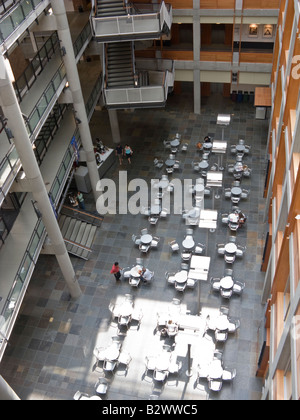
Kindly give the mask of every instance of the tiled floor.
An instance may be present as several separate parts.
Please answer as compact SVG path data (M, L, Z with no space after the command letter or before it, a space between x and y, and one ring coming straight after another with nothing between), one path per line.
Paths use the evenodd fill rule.
M237 333L229 337L225 345L216 345L223 350L223 359L226 366L237 369L237 375L232 383L225 384L219 393L210 393L205 382L196 385L197 358L204 347L214 348L215 344L209 335L197 346L192 346L193 376L187 377L187 347L175 346L178 356L183 365L177 378L170 377L161 389L145 372L145 356L162 348L162 340L155 332L156 312L167 307L174 297L179 297L193 315L198 311L198 289L184 291L184 295L178 295L174 288L166 284L165 272L178 269L181 256L170 255L168 243L171 239L183 240L186 226L179 215L171 215L150 229L161 238L159 249L150 251L144 263L156 273L152 285L142 285L134 290L124 281L117 284L110 272L111 264L117 260L122 267L132 265L141 252L132 244L131 235L150 225L143 215L106 215L95 240L92 257L87 262L71 256L83 293L77 302L71 301L54 256L41 256L32 278L7 350L0 367L0 373L22 400L42 399L69 400L77 390L93 395L97 378L104 375L100 368L95 369L93 350L96 345L105 346L118 331L110 318L109 303L130 292L133 296L137 307L141 307L144 315L139 330L130 329L123 339L122 349L131 353L132 359L126 377L117 369L113 376L107 374L109 385L106 400L146 400L156 390L161 399L180 400L255 400L260 398L262 382L255 376L259 351L258 338L264 311L261 301L261 293L264 275L260 272L261 258L264 244L263 229L264 200L262 196L266 163L264 158L268 125L267 120L256 120L254 106L248 103L234 103L215 94L203 103L201 116L193 114L193 96L188 85L184 87L180 96L170 96L166 108L118 112L122 142L130 144L134 150L133 165L115 163L105 176L117 180L120 169L128 171L128 181L135 178L151 179L159 177L164 170L153 169L153 156L164 157L168 154L162 146L162 140L173 137L178 131L189 144L188 151L178 153L182 169L174 177L194 180L197 176L192 168L197 140L207 134L221 139L221 128L216 125L217 113L231 113L231 125L225 129L225 139L232 145L241 137L252 146L251 154L245 160L253 170L251 178L242 180L243 187L251 190L249 199L239 205L248 217L246 226L237 233L239 244L247 246L246 256L234 263L234 277L246 284L243 296L233 296L228 302L211 292L209 283L201 282L200 304L202 311L216 310L222 305L228 305L230 316L240 318L241 326ZM217 231L209 233L207 254L211 257L210 276L218 277L224 273L225 261L216 254L216 243L224 243L231 232L221 223L219 215ZM107 111L96 111L91 123L93 138L100 136L106 145L112 146ZM231 203L222 196L219 200L214 200L214 207L220 212L228 212ZM207 242L206 232L196 227L194 235L198 242ZM223 187L229 187L234 179L225 169ZM85 197L89 210L96 210L91 196ZM223 164L233 163L234 157L227 152ZM205 208L212 208L212 199L205 198Z

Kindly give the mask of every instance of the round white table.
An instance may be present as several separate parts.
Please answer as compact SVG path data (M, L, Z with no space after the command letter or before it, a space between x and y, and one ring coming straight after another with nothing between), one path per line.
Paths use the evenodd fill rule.
M229 326L229 321L227 317L223 315L217 317L215 321L215 328L221 331L227 330Z
M126 302L122 304L119 309L119 316L128 316L132 315L133 309L133 305L128 302Z
M112 345L105 350L105 358L111 361L116 360L118 359L120 352L120 351L116 346Z
M173 167L175 163L175 159L167 159L165 162L166 166L171 167Z
M156 186L159 188L164 189L168 187L169 183L169 181L164 179L163 179L161 180L160 180Z
M164 371L168 370L170 362L170 355L168 354L160 354L156 359L156 369L161 370L159 371Z
M151 243L152 239L153 239L152 235L148 234L143 235L141 237L141 241L143 244L147 244Z
M235 243L231 242L230 242L226 244L225 247L225 252L230 253L235 253L237 250L237 245Z
M175 277L175 281L178 283L185 283L187 279L188 275L188 274L187 270L181 270L181 271L176 273L174 277Z
M192 249L195 245L195 243L192 237L188 238L185 238L182 243L182 246L186 249Z
M234 195L238 196L242 193L242 189L239 187L234 187L231 189L231 193Z
M152 205L150 208L150 213L154 215L158 215L160 213L161 209L160 205Z
M139 265L135 265L137 266L132 267L130 271L130 275L133 277L138 278L136 277L140 277L141 273L140 275L139 271L142 270L142 266Z
M244 152L245 148L245 146L240 144L236 145L236 148L237 152Z
M170 142L170 143L172 147L178 147L180 145L180 141L177 139L175 139Z
M200 169L207 169L209 165L208 161L205 160L201 160L198 165Z
M206 149L211 149L212 147L212 143L210 142L204 142L203 144L203 148Z
M237 214L233 213L231 213L230 215L229 213L228 220L233 223L238 223L239 218Z
M216 359L211 362L209 366L209 372L208 376L213 379L218 379L222 377L223 371L221 361Z
M220 287L224 289L231 289L233 286L234 282L232 278L233 277L227 276L223 277L220 281Z
M204 185L202 184L196 184L194 188L194 191L197 192L203 192L204 190Z

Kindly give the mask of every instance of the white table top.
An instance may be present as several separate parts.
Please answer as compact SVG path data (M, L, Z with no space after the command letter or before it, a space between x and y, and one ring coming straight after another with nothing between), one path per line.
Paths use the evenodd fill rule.
M213 142L212 152L219 153L225 153L227 148L227 141L215 140Z
M210 142L204 142L203 144L203 148L208 149L212 148L212 143Z
M238 223L239 218L238 214L234 213L230 213L228 217L228 219L229 221L234 223Z
M185 249L190 249L194 247L195 245L194 238L193 240L192 236L189 236L187 237L183 240L182 245Z
M196 184L194 188L195 192L203 192L204 190L204 185L202 184Z
M210 262L210 257L205 256L193 255L191 258L190 264L190 268L193 269L200 269L208 271L209 270Z
M206 169L209 165L208 161L204 160L200 161L198 164L199 168L204 169Z
M195 280L202 280L206 281L208 277L208 271L205 271L197 269L190 269L188 273L188 278Z
M156 361L155 366L156 364L156 369L163 371L164 371L168 370L170 363L170 353L164 352L163 352L156 357Z
M177 272L174 277L175 277L176 282L179 283L185 283L187 279L188 272L186 270L182 270L178 272Z
M226 244L225 247L225 251L229 253L235 253L237 249L237 245L235 243L231 242L230 242Z
M175 147L179 146L180 142L178 139L175 139L170 142L171 146Z
M162 179L155 185L159 188L160 188L164 189L168 187L169 183L169 181L164 179Z
M154 215L158 215L160 213L161 209L160 205L152 205L150 208L150 213Z
M208 369L208 376L213 379L218 379L222 377L223 371L222 365L220 360L216 359L209 364Z
M245 145L237 144L236 146L236 150L239 152L243 152L245 149Z
M120 351L116 346L112 345L107 348L106 347L105 354L105 358L111 361L116 360L118 359L120 352Z
M140 269L141 271L143 267L139 265L135 265L137 266L132 267L130 271L130 275L133 277L140 277L141 274L139 273Z
M231 289L233 286L234 282L232 278L233 277L228 276L224 276L226 277L221 278L220 282L220 286L224 289Z
M240 195L242 191L243 190L239 187L235 187L231 188L231 193L234 195Z
M146 235L142 235L141 238L141 242L144 244L149 244L152 240L153 239L152 235L148 234L144 234Z
M174 166L175 162L175 159L167 159L165 162L166 166Z
M133 310L133 306L132 304L128 302L124 302L124 304L122 304L118 310L119 316L128 316L132 315Z
M219 171L208 171L207 174L207 181L218 182L222 182L223 176L223 172Z

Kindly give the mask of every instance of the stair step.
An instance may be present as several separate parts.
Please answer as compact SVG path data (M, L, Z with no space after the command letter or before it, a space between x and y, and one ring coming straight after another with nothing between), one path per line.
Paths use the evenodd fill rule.
M61 229L62 236L65 237L67 231L69 227L70 223L72 219L69 217L65 216L65 219L63 225Z
M92 225L88 224L84 222L81 222L80 227L80 228L74 241L75 242L80 245L86 246L85 245L85 241L86 243L85 236L84 237L86 231L90 231ZM70 248L70 252L74 254L80 255L82 250L82 248L75 246L77 245L72 245Z
M96 226L92 226L92 228L87 239L86 246L86 247L91 248L95 237L96 231ZM82 254L81 252L81 257L84 258L88 258L89 254L90 253L86 250L83 250Z
M71 218L70 222L64 237L66 238L64 239L69 239L73 231L76 221L76 219Z

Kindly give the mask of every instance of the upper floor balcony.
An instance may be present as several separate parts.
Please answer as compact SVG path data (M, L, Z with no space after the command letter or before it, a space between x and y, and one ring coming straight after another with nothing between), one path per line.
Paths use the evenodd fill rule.
M164 35L169 35L172 23L172 6L163 1L159 4L144 4L130 3L125 0L98 0L91 18L91 20L94 36L98 42L105 42L131 40L156 39Z

